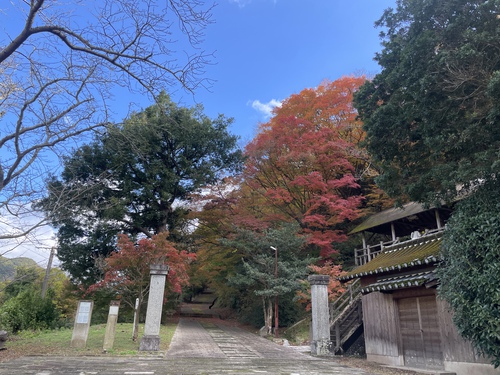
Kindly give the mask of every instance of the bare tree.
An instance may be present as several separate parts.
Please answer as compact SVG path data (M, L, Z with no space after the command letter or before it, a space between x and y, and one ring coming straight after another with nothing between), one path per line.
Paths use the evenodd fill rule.
M206 27L211 21L212 5L208 6L201 0L14 0L0 4L0 22L4 29L0 41L0 240L27 239L41 226L46 224L44 218L34 219L32 203L37 201L43 195L45 178L59 165L56 160L94 131L104 130L110 120L110 102L123 92L149 95L154 97L162 90L184 89L190 92L211 85L203 76L206 65L212 57L199 48ZM2 244L3 254L9 250Z

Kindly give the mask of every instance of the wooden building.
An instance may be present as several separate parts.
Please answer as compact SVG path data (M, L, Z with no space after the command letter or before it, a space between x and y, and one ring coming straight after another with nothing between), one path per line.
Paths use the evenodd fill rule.
M368 360L388 365L434 370L438 373L464 375L499 375L500 371L489 364L488 360L477 355L470 343L461 338L454 325L447 303L437 297L436 289L438 282L434 272L439 255L439 250L446 222L452 211L447 208L428 208L416 203L410 203L400 208L395 208L373 215L350 233L363 235L363 248L355 250L356 267L340 280L345 281L359 278L361 282L364 332L366 352Z

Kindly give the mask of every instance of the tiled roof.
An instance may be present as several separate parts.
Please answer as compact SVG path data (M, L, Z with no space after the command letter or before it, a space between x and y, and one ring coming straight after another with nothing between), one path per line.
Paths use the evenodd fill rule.
M404 275L395 276L382 279L361 289L362 293L365 294L372 292L379 291L388 291L412 287L420 286L426 283L435 279L434 271L430 270L420 272Z
M397 270L403 270L410 267L428 264L433 264L437 261L439 252L440 245L442 241L441 232L438 236L422 237L419 242L411 241L406 245L403 243L397 246L389 248L385 251L379 254L376 258L365 264L360 266L349 272L344 276L339 279L344 281L359 277L377 274L381 274Z

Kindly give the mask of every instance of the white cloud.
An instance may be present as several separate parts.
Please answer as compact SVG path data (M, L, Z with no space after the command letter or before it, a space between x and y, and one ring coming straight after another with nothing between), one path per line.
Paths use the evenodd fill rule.
M238 5L241 9L242 8L251 3L253 1L251 0L229 0L230 3L234 3Z
M263 103L258 100L254 100L251 104L252 108L263 114L266 118L270 118L272 115L272 110L276 107L281 107L281 101L275 99L271 99L268 103Z
M25 213L19 216L10 215L6 210L0 212L0 241L0 255L8 258L23 257L27 257L33 259L40 265L44 267L47 263L51 248L56 245L55 235L53 229L49 225L43 224L43 218L35 213ZM24 235L19 235L31 228L33 229ZM54 259L54 265L58 264L57 259Z
M229 0L229 3L233 3L238 5L241 8L245 7L247 5L251 4L253 0ZM278 0L272 0L269 2L273 2L271 3L276 4Z

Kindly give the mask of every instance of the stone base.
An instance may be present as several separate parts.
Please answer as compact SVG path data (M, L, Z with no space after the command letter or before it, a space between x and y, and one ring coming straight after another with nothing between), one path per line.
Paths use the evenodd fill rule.
M327 355L331 354L332 350L332 342L329 340L319 340L315 341L311 341L311 354L319 356L323 355Z
M8 338L8 333L6 331L0 330L0 350L5 349L4 346L4 345Z
M139 351L159 351L160 343L160 337L157 335L144 335L141 340L140 344Z

